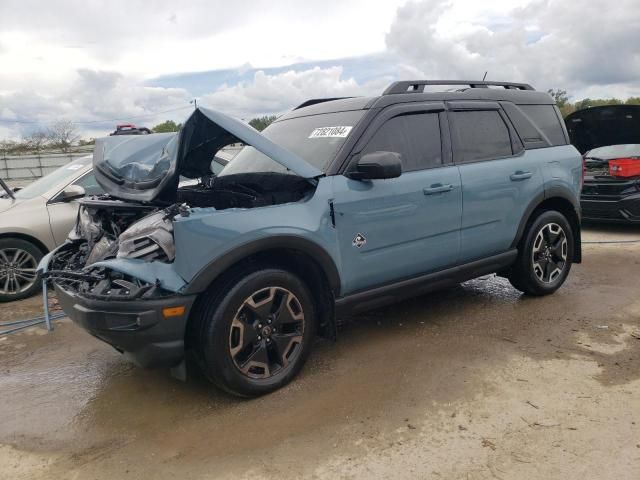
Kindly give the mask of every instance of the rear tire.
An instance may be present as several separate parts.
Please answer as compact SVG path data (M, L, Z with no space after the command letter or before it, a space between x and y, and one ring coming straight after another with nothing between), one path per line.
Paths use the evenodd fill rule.
M30 297L40 291L41 287L40 279L36 272L37 266L44 254L40 249L30 242L22 239L14 238L2 238L0 241L0 302L8 302L25 298Z
M565 281L570 271L574 254L574 234L570 224L564 215L557 211L543 211L531 222L526 231L519 247L518 257L507 278L514 287L526 294L536 296L547 295L555 292Z
M233 281L221 292L205 292L199 311L201 316L199 324L198 355L201 366L206 376L216 385L234 395L245 397L254 397L269 393L289 383L300 371L308 356L317 329L317 309L308 287L295 275L287 271L275 268L264 268L241 276Z

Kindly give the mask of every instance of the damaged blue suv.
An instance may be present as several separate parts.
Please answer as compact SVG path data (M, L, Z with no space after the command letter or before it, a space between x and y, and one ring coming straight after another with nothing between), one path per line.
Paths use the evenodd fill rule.
M316 99L307 101L270 125L262 134L243 123L211 109L197 108L177 134L109 137L97 140L93 157L96 178L107 194L82 200L77 223L65 244L45 257L38 268L53 285L64 311L78 324L142 366L166 366L183 375L186 355L191 353L209 379L231 393L243 396L261 395L285 385L300 371L317 335L335 338L336 317L358 310L364 310L494 272L509 279L514 287L529 295L550 295L564 283L573 263L581 261L579 196L582 180L581 156L571 144L553 99L525 84L472 81L403 81L392 84L381 96L370 98ZM210 164L217 152L233 142L246 145L220 173L214 174ZM455 91L426 92L438 84Z

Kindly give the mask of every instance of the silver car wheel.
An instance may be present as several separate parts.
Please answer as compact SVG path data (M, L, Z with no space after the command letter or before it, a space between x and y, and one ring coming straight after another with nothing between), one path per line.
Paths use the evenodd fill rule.
M16 295L26 291L34 285L37 279L37 266L38 262L32 254L20 248L5 248L0 251L0 293L4 295Z
M229 336L229 352L236 367L246 376L253 379L263 379L271 377L285 370L293 364L302 351L302 347L305 319L301 303L291 291L281 287L267 287L255 292L245 299L232 321Z
M566 267L568 251L568 244L566 234L561 226L555 223L550 223L541 227L535 238L532 253L532 265L534 273L539 280L544 283L552 283L561 276Z

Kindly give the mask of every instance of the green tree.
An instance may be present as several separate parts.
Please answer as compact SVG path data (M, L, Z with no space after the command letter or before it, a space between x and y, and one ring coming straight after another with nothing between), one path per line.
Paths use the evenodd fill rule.
M277 115L272 115L268 116L264 116L251 119L249 125L259 131L265 130L264 129L277 119Z
M559 108L561 109L569 103L569 97L567 94L566 90L560 89L549 89L547 92L554 100Z
M180 123L176 124L173 120L168 120L155 126L151 129L155 133L161 133L176 132L180 129L182 125Z
M574 106L569 102L569 97L566 90L560 89L550 89L546 92L553 98L563 117L565 117L571 113L575 110Z

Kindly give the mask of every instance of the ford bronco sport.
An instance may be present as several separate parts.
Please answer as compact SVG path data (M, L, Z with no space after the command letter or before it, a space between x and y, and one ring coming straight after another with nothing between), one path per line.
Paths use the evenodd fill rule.
M111 137L97 140L93 157L96 176L107 195L83 199L76 226L65 244L42 259L39 269L53 284L64 311L81 326L143 366L167 366L184 375L185 355L191 352L208 378L225 390L241 396L258 396L285 385L300 371L316 336L335 337L335 318L348 311L363 310L495 272L528 295L547 295L557 290L567 278L572 264L581 260L579 197L583 173L580 154L571 144L553 99L525 84L470 81L403 81L394 83L378 98L311 99L278 119L261 134L244 123L207 108L196 109L178 133ZM218 175L212 175L209 164L217 151L232 142L246 145ZM179 176L200 180L179 188ZM437 84L457 91L425 92Z

